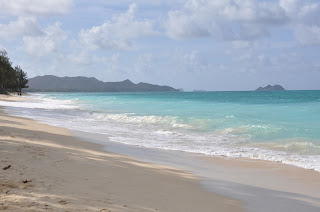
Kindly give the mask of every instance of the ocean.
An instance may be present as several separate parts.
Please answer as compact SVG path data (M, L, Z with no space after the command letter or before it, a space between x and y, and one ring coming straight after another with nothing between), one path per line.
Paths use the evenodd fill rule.
M320 171L320 91L267 91L263 92L241 91L237 92L160 92L138 93L34 93L27 97L31 101L21 102L0 102L0 106L9 106L14 114L34 119L41 122L74 130L99 134L105 137L106 142L115 142L124 144L170 151L180 151L200 154L210 156L241 158L248 158L280 162L318 171Z

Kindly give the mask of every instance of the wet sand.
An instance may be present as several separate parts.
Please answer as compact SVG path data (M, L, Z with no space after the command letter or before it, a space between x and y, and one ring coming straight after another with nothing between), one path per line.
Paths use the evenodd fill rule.
M101 145L84 141L71 135L68 130L39 123L33 120L9 115L0 110L0 211L7 211L231 211L243 211L243 203L235 199L205 190L200 184L199 178L190 172L180 170L174 167L143 162L130 157L104 151ZM1 97L3 101L12 101L21 100L20 97L9 98Z
M42 211L50 206L52 211L150 211L254 211L264 212L291 211L318 212L320 208L320 173L315 171L275 162L238 158L214 157L171 151L164 151L130 146L106 141L106 137L102 135L73 131L41 124L29 119L10 116L1 111L0 120L0 160L4 167L19 162L15 167L21 167L13 176L8 174L7 170L0 170L0 180L7 183L1 184L0 191L1 199L6 197L6 204L0 203L1 207L11 207L18 203L29 210ZM16 195L9 198L10 186L18 189L13 189ZM21 100L20 96L4 100L14 101ZM26 183L21 182L23 178L32 180ZM29 172L29 168L22 167L31 167L35 174ZM14 162L8 163L4 156ZM19 207L6 210L16 211ZM22 154L17 161L16 154ZM26 174L31 177L20 177ZM43 176L42 169L47 174ZM19 189L23 191L25 193L19 193ZM5 109L10 112L10 107Z
M177 151L169 151L132 146L109 141L107 141L105 135L73 131L74 135L83 139L100 144L104 144L106 150L123 155L127 155L149 163L163 164L190 171L200 177L202 186L206 189L210 191L240 200L245 203L245 210L251 212L270 212L268 211L279 212L287 211L294 212L318 212L320 209L320 173L313 170L308 170L279 162L274 162L241 158L214 157Z

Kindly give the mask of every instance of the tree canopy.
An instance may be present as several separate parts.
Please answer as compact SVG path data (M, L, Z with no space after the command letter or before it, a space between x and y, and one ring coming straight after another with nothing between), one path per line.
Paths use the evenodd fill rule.
M9 57L8 56L7 52L4 50L0 50L0 93L4 94L8 94L10 92L18 92L19 95L21 95L22 89L28 87L27 84L28 83L27 76L26 72L23 71L20 66L13 67Z

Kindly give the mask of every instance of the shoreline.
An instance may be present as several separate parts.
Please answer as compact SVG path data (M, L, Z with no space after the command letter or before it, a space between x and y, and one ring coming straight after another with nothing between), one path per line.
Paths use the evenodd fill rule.
M278 162L320 172L319 139L300 138L293 132L292 136L288 134L288 138L271 139L261 140L250 139L250 137L267 135L274 131L284 131L288 127L293 131L303 131L298 123L287 123L288 126L278 127L276 123L271 124L266 121L266 123L257 124L241 124L238 127L237 120L233 120L235 116L223 116L223 120L213 120L202 118L198 119L191 116L185 119L184 116L166 115L165 110L161 112L151 109L148 105L145 112L136 110L137 105L123 104L130 96L122 99L121 95L119 101L113 102L113 100L109 102L107 98L118 98L118 96L108 95L103 94L96 103L91 102L91 96L86 94L78 96L78 93L58 94L51 95L36 94L26 97L27 103L5 102L0 103L3 106L8 106L10 108L10 114L30 118L49 125L64 127L70 130L78 130L86 132L94 132L100 134L105 134L110 140L130 145L137 145L152 148L168 150L173 150L218 157L236 158L237 159L246 158ZM230 123L225 126L216 125L215 129L202 131L213 122L221 122ZM312 130L317 129L317 125L309 126L313 119L311 117L311 122L305 121L308 126L305 130ZM114 109L112 104L119 104L120 109L122 105L128 105L118 111L116 105ZM94 94L94 98L100 96L100 94ZM201 139L201 145L197 144ZM196 125L199 121L199 127Z
M0 188L0 209L6 211L26 210L31 211L158 211L243 211L243 203L237 200L205 190L201 186L197 176L189 172L180 170L169 166L153 164L140 161L130 157L108 152L102 150L102 146L73 137L67 129L42 124L30 119L8 115L0 108L0 130L1 171L0 177L1 181ZM2 169L9 166L6 170Z
M228 202L238 200L235 205L236 211L245 209L245 211L302 211L318 211L320 207L320 173L316 171L308 170L290 165L275 162L249 159L212 157L173 151L172 152L146 148L137 147L105 141L105 136L96 134L85 133L78 131L71 131L61 128L79 142L85 142L91 149L93 144L100 151L119 156L153 166L167 168L170 170L187 170L180 172L185 173L176 177L181 178L186 178L193 181L204 191L210 191L208 193L228 198ZM168 209L162 211L171 211ZM124 211L123 207L120 211ZM201 210L201 207L196 209Z
M297 212L304 211L317 212L320 208L320 173L314 170L308 170L298 167L277 162L249 159L205 156L198 154L192 154L184 152L163 150L138 147L106 141L105 136L77 131L72 131L75 136L94 143L103 144L106 150L117 154L126 155L150 163L162 164L189 171L200 177L203 188L209 191L220 194L240 200L245 203L245 210L252 212L258 211L262 212L277 211L281 212L284 211Z

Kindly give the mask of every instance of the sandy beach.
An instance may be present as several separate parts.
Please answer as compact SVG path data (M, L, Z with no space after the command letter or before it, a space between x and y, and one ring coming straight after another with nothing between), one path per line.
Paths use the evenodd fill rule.
M7 211L230 211L267 212L271 211L318 212L320 207L320 172L309 170L277 162L241 158L215 157L207 157L202 155L135 147L123 144L107 143L104 135L70 130L63 128L46 125L30 119L9 115L11 106L0 109L0 158L1 162L0 177L0 210ZM21 97L0 95L0 101L30 101Z
M191 173L168 166L147 163L125 156L103 151L100 145L83 141L72 136L68 130L62 128L45 125L29 119L7 115L0 108L0 159L1 163L0 178L0 211L7 211L231 211L243 211L243 202L221 195L206 191L201 187L198 177ZM22 100L18 97L6 97L2 96L0 101L11 101Z
M141 1L135 0L106 1L0 0L0 212L44 212L114 211L127 212L320 212L320 59L320 0L174 0Z
M276 212L298 212L302 211L309 212L318 212L320 208L320 174L319 172L277 162L259 160L242 158L220 157L210 157L199 154L194 154L179 152L164 151L147 148L134 147L122 144L108 143L105 148L112 152L123 155L127 155L148 162L167 165L190 171L200 177L201 183L207 190L242 201L244 204L244 210L250 212L267 212L271 211ZM91 133L90 134L77 131L73 134L92 142L102 143L106 140L103 136L99 137Z

